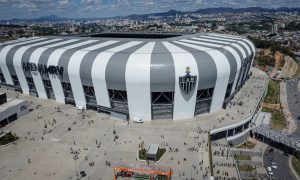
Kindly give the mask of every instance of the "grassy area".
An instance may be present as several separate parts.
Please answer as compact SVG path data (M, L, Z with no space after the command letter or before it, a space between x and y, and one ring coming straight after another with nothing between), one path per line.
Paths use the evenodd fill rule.
M143 148L139 150L139 159L144 160L148 159L147 158L147 150L144 148ZM166 151L166 149L164 148L159 148L156 156L156 160L158 160L163 156Z
M262 111L264 112L268 112L272 114L272 116L271 125L273 129L280 129L278 130L284 129L287 125L287 123L284 115L282 111L281 110L277 110L268 108L263 108Z
M236 147L237 148L249 149L253 149L255 146L256 145L252 142L248 141Z
M0 145L5 145L14 141L18 140L20 138L10 132L8 133L2 137L0 139Z
M268 91L266 97L264 101L266 103L275 104L280 103L279 97L280 95L280 87L279 82L274 80L270 80L268 87Z
M251 160L251 156L247 155L236 155L235 154L234 159L239 160Z
M247 165L239 165L239 171L246 171L250 172L256 169L257 168Z
M146 156L147 150L144 148L143 148L139 150L139 159L144 160L146 160Z
M293 156L292 159L292 165L295 170L299 176L300 174L300 160Z
M157 161L158 160L163 156L166 151L166 149L164 148L160 148L159 147L158 152L156 156Z

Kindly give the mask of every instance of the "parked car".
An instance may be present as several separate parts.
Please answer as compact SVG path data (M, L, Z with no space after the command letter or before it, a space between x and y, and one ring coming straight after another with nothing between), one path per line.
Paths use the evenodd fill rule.
M267 171L269 175L273 175L273 172L271 167L267 167Z

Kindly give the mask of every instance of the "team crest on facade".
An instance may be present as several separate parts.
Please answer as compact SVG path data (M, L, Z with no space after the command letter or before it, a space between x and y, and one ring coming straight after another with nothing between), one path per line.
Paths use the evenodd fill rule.
M193 76L189 73L191 73L190 68L188 65L186 68L186 75L184 76L179 77L179 85L181 89L185 94L190 94L188 93L192 92L196 85L197 81L197 76Z

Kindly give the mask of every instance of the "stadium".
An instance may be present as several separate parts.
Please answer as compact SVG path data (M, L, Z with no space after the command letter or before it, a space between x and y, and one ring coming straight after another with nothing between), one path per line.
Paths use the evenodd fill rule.
M241 88L249 76L255 53L255 48L252 42L244 37L207 33L200 33L196 34L183 35L171 34L166 35L142 34L101 34L96 37L38 37L24 38L0 44L0 64L1 68L0 75L1 86L44 99L53 99L59 103L72 104L77 107L95 110L122 119L130 119L139 118L146 121L164 119L171 119L175 120L192 118L197 115L216 112L226 107L226 105Z

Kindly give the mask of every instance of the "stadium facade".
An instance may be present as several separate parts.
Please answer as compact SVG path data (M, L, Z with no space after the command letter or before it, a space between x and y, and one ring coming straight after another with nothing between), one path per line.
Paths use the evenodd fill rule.
M126 119L140 118L144 120L165 119L184 119L191 118L199 114L215 112L223 108L226 104L243 85L248 78L255 53L255 48L252 42L243 37L217 34L201 34L148 38L142 36L138 38L106 37L95 38L69 37L36 37L20 39L0 44L0 64L1 68L0 75L1 85L27 94L45 99L53 99L61 103L70 104L111 114L113 116Z

